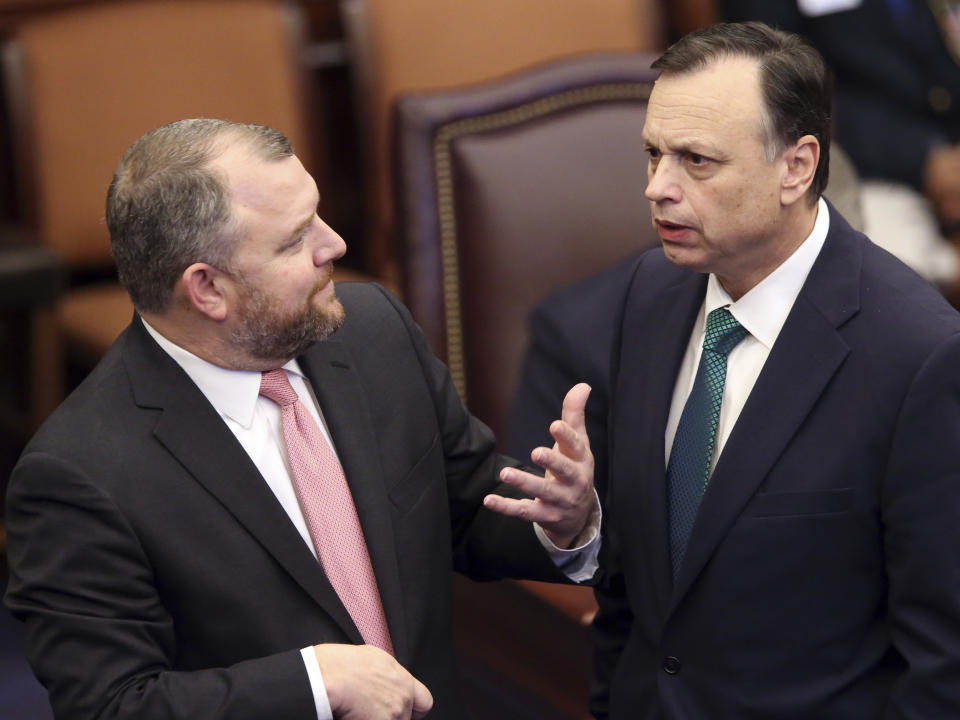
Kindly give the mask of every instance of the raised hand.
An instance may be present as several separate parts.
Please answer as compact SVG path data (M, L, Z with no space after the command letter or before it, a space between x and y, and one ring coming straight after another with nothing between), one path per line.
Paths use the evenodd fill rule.
M493 511L538 523L553 543L560 548L569 548L584 529L596 504L593 482L594 461L585 427L584 411L591 389L589 385L581 382L570 389L563 402L561 419L553 422L549 430L555 441L553 448L537 447L531 454L532 461L547 471L543 477L514 468L505 468L500 475L502 481L519 489L534 499L513 499L495 495L487 495L483 504Z

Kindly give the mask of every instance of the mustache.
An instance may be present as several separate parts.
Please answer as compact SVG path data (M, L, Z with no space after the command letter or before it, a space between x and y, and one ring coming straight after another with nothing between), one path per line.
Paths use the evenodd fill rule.
M331 262L326 270L323 278L317 281L311 289L308 296L308 301L311 301L332 279L334 272L333 262Z

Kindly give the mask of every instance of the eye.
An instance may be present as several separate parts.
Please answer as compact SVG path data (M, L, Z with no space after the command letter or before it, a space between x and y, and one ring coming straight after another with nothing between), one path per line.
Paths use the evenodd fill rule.
M285 253L294 253L299 252L300 248L301 248L306 237L308 228L305 228L304 230L288 239L288 241L279 248L279 251Z
M660 153L658 149L653 147L647 146L646 151L651 161L655 161L659 159Z

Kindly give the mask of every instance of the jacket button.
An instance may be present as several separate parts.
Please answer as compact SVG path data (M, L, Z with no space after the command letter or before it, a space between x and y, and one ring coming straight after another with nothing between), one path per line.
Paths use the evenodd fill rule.
M663 661L662 667L665 672L671 675L678 674L681 668L681 663L678 658L671 656L667 656Z

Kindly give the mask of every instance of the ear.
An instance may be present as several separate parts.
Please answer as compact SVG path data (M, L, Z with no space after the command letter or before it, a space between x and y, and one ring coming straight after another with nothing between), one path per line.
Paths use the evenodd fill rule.
M215 321L220 322L226 318L228 307L228 296L231 280L224 272L208 264L200 262L191 265L185 269L181 277L182 289L189 304L193 309Z
M781 184L781 201L783 205L791 205L804 197L813 181L820 158L820 147L819 142L813 135L805 135L785 151L784 158L786 165L786 171Z

